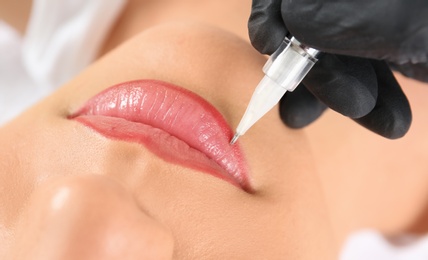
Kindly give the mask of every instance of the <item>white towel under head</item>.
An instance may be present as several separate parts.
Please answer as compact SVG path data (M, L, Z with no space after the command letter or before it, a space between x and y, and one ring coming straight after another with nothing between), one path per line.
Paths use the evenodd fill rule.
M25 36L21 37L4 23L0 24L0 75L0 124L10 119L35 102L72 78L94 60L106 35L123 8L127 0L34 0Z

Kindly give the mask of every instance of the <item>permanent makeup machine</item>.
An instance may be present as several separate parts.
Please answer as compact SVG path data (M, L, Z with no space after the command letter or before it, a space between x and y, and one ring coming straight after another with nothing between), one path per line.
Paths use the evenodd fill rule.
M253 94L249 104L236 130L235 134L229 144L234 144L237 140L242 135L263 116L276 105L287 91L293 91L299 84L317 61L318 50L311 48L302 44L293 37L291 39L285 38L278 49L272 54L264 66L263 71L265 75L256 88Z

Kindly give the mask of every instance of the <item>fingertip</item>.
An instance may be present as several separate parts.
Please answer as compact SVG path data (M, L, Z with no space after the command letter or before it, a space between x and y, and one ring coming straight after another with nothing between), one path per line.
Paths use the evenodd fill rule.
M300 84L295 90L294 92L289 92L281 99L279 109L280 107L280 113L281 119L285 125L293 129L297 129L305 127L313 122L320 117L327 107L327 106L322 103L314 96L309 92L303 84Z
M410 107L411 106L404 106L399 110L401 111L396 112L390 121L392 123L386 124L387 133L388 133L386 137L390 139L397 139L405 136L405 135L409 130L411 125L412 119L412 113Z
M412 114L410 105L398 82L385 62L372 60L371 62L375 71L376 71L379 89L379 96L375 108L370 113L363 117L355 120L357 122L372 131L380 135L389 139L397 139L402 137L409 131L412 120Z
M412 117L411 110L403 111L388 113L386 113L380 109L375 108L373 112L361 118L355 119L353 120L371 131L389 139L398 139L403 137L409 131L412 121Z
M391 124L391 125L388 129L387 133L389 133L384 137L391 139L396 139L404 137L407 132L409 131L411 123L411 121L405 119L403 120L397 120Z

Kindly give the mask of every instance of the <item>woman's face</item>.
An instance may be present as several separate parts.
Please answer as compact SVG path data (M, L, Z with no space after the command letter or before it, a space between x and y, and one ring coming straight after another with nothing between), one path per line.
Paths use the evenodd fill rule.
M283 126L275 108L245 134L237 144L243 155L251 189L245 190L211 174L205 169L195 166L195 161L180 162L165 155L172 142L166 142L162 149L155 149L149 144L136 138L122 138L134 134L126 127L118 128L115 122L103 121L103 131L74 117L93 96L115 84L129 81L153 79L176 85L195 93L213 105L232 129L236 128L256 85L263 75L261 69L265 61L249 44L228 33L208 26L184 23L157 27L144 32L102 58L61 89L0 130L0 209L1 255L19 258L44 259L67 257L73 259L97 258L190 259L268 259L331 258L333 242L324 203L307 142L303 131L293 131ZM186 117L176 124L186 124ZM226 136L232 134L225 128Z

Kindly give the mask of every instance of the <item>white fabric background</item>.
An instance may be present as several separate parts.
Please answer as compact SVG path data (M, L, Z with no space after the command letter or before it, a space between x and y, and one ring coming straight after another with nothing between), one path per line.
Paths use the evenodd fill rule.
M428 260L428 236L419 237L407 235L403 235L397 238L394 238L393 242L387 239L374 230L363 230L350 236L344 246L339 260Z
M126 0L34 0L26 34L22 37L8 25L0 21L0 125L14 117L26 108L54 90L72 78L89 64L95 57L105 36L125 4Z

